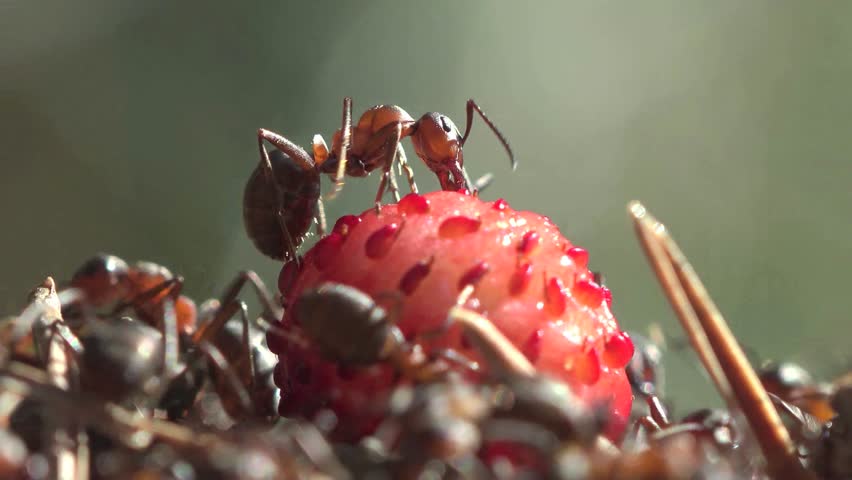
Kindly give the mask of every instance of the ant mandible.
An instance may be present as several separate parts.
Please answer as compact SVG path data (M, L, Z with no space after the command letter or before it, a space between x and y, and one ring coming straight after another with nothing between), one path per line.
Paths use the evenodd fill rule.
M383 175L374 201L378 212L387 187L399 201L398 189L392 167L395 160L405 172L412 192L417 192L413 174L400 143L403 138L411 137L416 153L437 176L443 190L476 190L477 185L470 180L464 168L463 149L471 130L475 110L497 137L509 155L513 171L517 164L507 140L473 99L468 100L466 126L464 135L447 116L436 112L427 113L416 120L397 105L377 105L367 110L353 127L351 98L345 97L343 104L342 126L333 134L331 151L320 134L313 137L311 154L280 134L259 128L257 136L260 161L249 180L244 193L244 222L248 235L261 252L272 258L289 260L295 258L295 250L304 240L312 221L317 218L319 235L325 233L325 217L320 195L320 173L329 174L336 185L327 198L334 198L343 187L345 175L363 177L380 167ZM264 141L274 145L275 151L267 151Z

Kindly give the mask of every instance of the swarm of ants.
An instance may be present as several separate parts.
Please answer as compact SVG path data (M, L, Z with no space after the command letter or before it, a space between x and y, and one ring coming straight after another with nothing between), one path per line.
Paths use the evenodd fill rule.
M830 382L815 381L802 367L784 362L753 369L691 266L663 226L637 201L628 207L638 238L700 361L725 402L726 408L700 410L675 418L669 413L662 386L661 347L634 333L635 354L627 369L635 399L631 428L618 446L605 438L606 416L578 401L567 386L540 373L485 317L463 307L463 300L447 312L488 362L486 382L473 384L422 359L417 363L400 353L409 347L390 316L374 299L348 285L328 284L304 293L297 303L306 336L292 341L312 342L341 365L388 363L413 381L397 389L384 405L387 415L374 434L355 444L334 442L326 435L333 418L294 419L278 417L276 409L280 394L272 378L276 359L266 346L266 335L284 315L282 303L254 272L240 272L219 297L197 305L182 293L183 279L161 266L142 261L132 265L115 256L102 254L87 261L59 288L51 277L32 290L26 308L3 321L0 335L0 478L124 479L443 478L660 479L845 479L852 478L852 373ZM374 207L379 210L386 188L399 201L394 165L405 171L412 191L417 189L400 141L410 136L418 156L436 174L442 189L479 191L489 184L490 175L471 183L464 168L462 151L477 111L516 162L507 141L474 101L469 101L464 135L443 114L427 113L416 121L398 106L373 106L352 126L351 100L345 99L342 127L334 135L331 151L317 134L310 154L282 136L262 128L257 134L260 162L246 185L243 215L248 236L264 255L287 262L299 262L296 252L314 222L320 234L326 230L320 191L320 173L330 174L336 186L326 199L336 196L346 175L360 177L379 169L382 175ZM509 444L519 454L489 462L486 450ZM251 315L239 295L248 287L259 300L261 311Z

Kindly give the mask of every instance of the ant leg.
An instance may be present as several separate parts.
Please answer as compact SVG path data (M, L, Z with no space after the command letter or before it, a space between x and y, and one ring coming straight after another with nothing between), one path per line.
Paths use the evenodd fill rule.
M456 350L447 348L449 349L442 349L435 354L438 358L452 364L458 365L471 372L475 373L479 373L481 369L478 363L468 358Z
M285 252L284 258L296 258L296 247L287 228L283 210L284 193L275 178L268 152L263 143L264 139L288 156L304 170L312 170L316 168L315 162L305 150L281 135L261 128L257 134L258 146L260 157L260 162L268 183L272 185L278 200L278 211L276 217L289 246L289 252Z
M390 125L390 132L387 136L383 158L379 164L383 166L382 172L383 176L379 191L376 198L377 202L381 200L379 195L383 195L384 191L383 185L388 185L390 191L395 201L399 202L400 198L398 184L393 169L393 162L397 159L398 151L402 148L400 143L402 131L402 124L398 122Z
M419 344L409 345L407 349L403 340L396 340L399 342L397 347L391 349L390 353L387 358L396 369L405 376L419 382L430 382L442 378L448 371L448 366L442 362L429 362L420 345Z
M484 113L478 105L473 99L468 99L466 107L466 125L465 132L461 141L461 146L463 147L471 131L473 118L473 111L475 110L490 128L497 137L510 157L511 166L513 171L516 170L517 164L512 150L506 138Z
M317 234L321 237L325 236L327 229L326 216L322 199L318 197L317 202L317 211L318 211L316 220L317 222Z
M474 182L473 186L477 194L481 192L487 188L493 182L494 176L492 173L486 173L480 177Z
M212 319L201 327L193 334L192 339L193 343L198 344L205 341L209 341L219 333L225 325L236 313L242 302L236 301L230 301L222 304L216 311Z
M654 422L662 428L665 428L670 425L668 417L667 410L657 395L651 395L646 397L646 401L650 415Z
M325 197L330 200L334 199L339 193L343 187L347 162L347 157L351 142L352 118L351 120L352 100L350 97L345 97L343 101L343 108L341 132L341 144L337 170L333 179L334 183L334 189Z
M159 325L163 339L163 363L166 377L169 378L176 374L179 368L179 333L173 298L166 298L163 303L163 314Z
M450 180L450 173L446 171L442 171L438 173L437 172L438 180L442 190L455 190L453 183Z
M214 370L220 373L236 395L241 407L247 412L254 413L254 407L251 401L251 397L244 385L240 382L239 375L234 371L233 367L219 349L207 341L203 341L197 345L198 349L206 356Z
M662 427L650 416L642 416L637 421L637 427L640 426L645 428L648 433L655 433L661 431Z
M467 173L465 168L462 166L460 169L464 181L464 185L468 186L472 191L470 192L472 193L476 192L474 184L471 181Z
M391 165L391 167L389 170L389 189L395 202L400 202L400 197L399 188L395 172Z
M249 384L252 389L255 387L256 377L254 354L251 343L250 326L246 304L243 302L239 302L239 312L242 325L242 345L246 361L248 362L249 380Z
M231 303L238 298L240 292L246 284L252 287L263 309L263 315L264 319L271 323L277 322L282 318L284 313L282 309L276 305L271 294L257 273L251 270L247 270L239 273L228 285L220 298L220 304L226 305Z
M412 193L418 193L418 189L414 179L414 174L413 169L408 162L404 149L400 143L397 148L397 160L398 172L400 176L403 175L403 170L406 176Z

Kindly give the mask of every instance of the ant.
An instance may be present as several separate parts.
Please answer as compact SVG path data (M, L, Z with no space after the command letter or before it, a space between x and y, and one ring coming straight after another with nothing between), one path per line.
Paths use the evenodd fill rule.
M164 267L148 262L140 262L131 267L123 260L113 255L100 254L86 262L73 276L70 285L81 292L87 308L110 309L105 319L113 319L126 310L131 308L141 322L87 321L78 330L86 347L84 357L97 364L112 365L120 371L138 369L148 375L152 390L141 392L129 385L115 385L119 389L108 396L112 401L120 401L144 392L144 398L156 398L172 417L183 417L194 404L201 388L209 376L224 409L232 419L239 420L248 417L267 419L274 417L278 393L271 378L276 360L263 342L263 331L283 316L283 310L271 297L261 279L252 271L241 272L229 285L219 300L210 299L197 309L192 299L180 294L184 279L174 276ZM245 304L237 299L240 291L247 283L253 288L264 308L260 318L249 321ZM135 354L143 344L162 346L161 352L142 358ZM228 322L239 313L241 325ZM155 381L160 373L166 373L166 381ZM145 385L144 378L137 378L133 385ZM118 342L127 348L114 348Z
M471 130L475 110L497 137L509 155L513 171L517 164L507 140L473 99L468 100L466 129L464 135L447 116L436 112L428 112L416 120L397 105L377 105L367 110L353 127L351 98L345 97L343 104L342 126L334 134L330 151L320 134L313 137L311 154L280 134L261 128L257 134L260 161L246 184L243 201L243 217L246 230L255 245L263 254L278 260L295 258L295 249L304 241L311 222L316 219L320 236L325 232L325 216L320 194L320 174L329 174L336 185L328 198L334 198L343 187L345 175L362 177L381 167L382 176L375 200L376 211L380 211L382 198L387 187L399 201L399 193L392 167L396 159L400 170L404 169L412 192L417 192L413 174L400 143L403 138L411 137L416 153L437 176L442 189L476 191L477 184L471 182L464 168L463 149ZM263 141L273 144L275 150L268 152Z
M42 405L45 412L58 427L81 425L98 434L98 441L89 453L88 445L77 439L70 442L72 460L80 463L80 478L184 478L315 478L350 478L339 464L329 445L315 426L304 422L280 422L269 429L234 432L215 432L205 429L196 429L155 418L140 416L131 410L82 393L64 391L50 384L44 372L17 362L11 362L0 369L2 392L34 399Z
M437 359L429 360L420 344L408 342L400 329L393 322L395 316L379 305L372 297L352 286L328 282L304 292L297 298L292 307L304 333L328 359L347 365L368 365L386 360L409 378L422 382L438 380L450 373L448 363L459 364L471 372L478 372L481 368L452 349L436 352ZM434 332L424 332L419 335L424 338L438 333L452 324L459 324L469 341L479 350L490 369L489 376L496 379L533 376L536 371L526 358L493 325L489 320L461 306L474 288L470 285L460 293L458 305L449 310L447 323ZM286 331L272 331L296 343L304 344L304 340L289 337Z
M447 372L446 366L440 363L429 362L419 345L410 345L399 328L394 324L388 311L377 304L372 297L354 287L342 284L326 283L302 293L292 306L303 331L326 357L346 365L367 365L387 360L407 376L422 381L438 378Z
M79 289L84 295L87 306L100 310L111 310L106 317L115 318L130 308L139 319L151 326L157 326L163 317L164 302L168 298L173 304L179 330L186 335L196 329L197 309L193 300L181 294L184 281L183 277L175 275L165 267L151 262L141 261L132 266L118 256L107 254L97 254L83 263L74 273L69 283L70 288ZM67 312L73 317L78 312Z

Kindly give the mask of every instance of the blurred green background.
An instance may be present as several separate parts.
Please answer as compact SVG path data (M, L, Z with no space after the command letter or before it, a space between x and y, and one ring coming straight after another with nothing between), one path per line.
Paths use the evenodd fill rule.
M9 314L20 308L30 287L48 274L65 280L82 260L99 251L163 263L187 278L187 292L198 299L214 296L239 269L256 269L274 286L279 265L255 252L241 225L241 189L257 161L255 130L269 127L307 147L314 132L329 137L338 125L343 95L353 95L357 115L372 104L395 103L415 116L437 109L464 124L464 101L473 96L510 139L521 165L511 174L503 151L482 123L475 127L464 158L473 177L492 170L497 178L485 198L505 197L513 206L550 215L572 241L591 250L591 267L604 272L615 297L614 309L623 327L639 331L656 321L675 338L681 332L638 247L624 209L629 199L641 199L672 229L742 341L761 358L793 358L826 375L848 367L851 299L847 270L852 266L851 177L852 115L852 3L651 1L645 2L204 2L111 0L107 2L0 2L0 226L0 308ZM669 386L681 410L706 403L715 396L690 353L669 353ZM342 197L328 205L330 218L368 208L376 187L377 178L349 182ZM416 167L421 190L438 186L420 163Z

